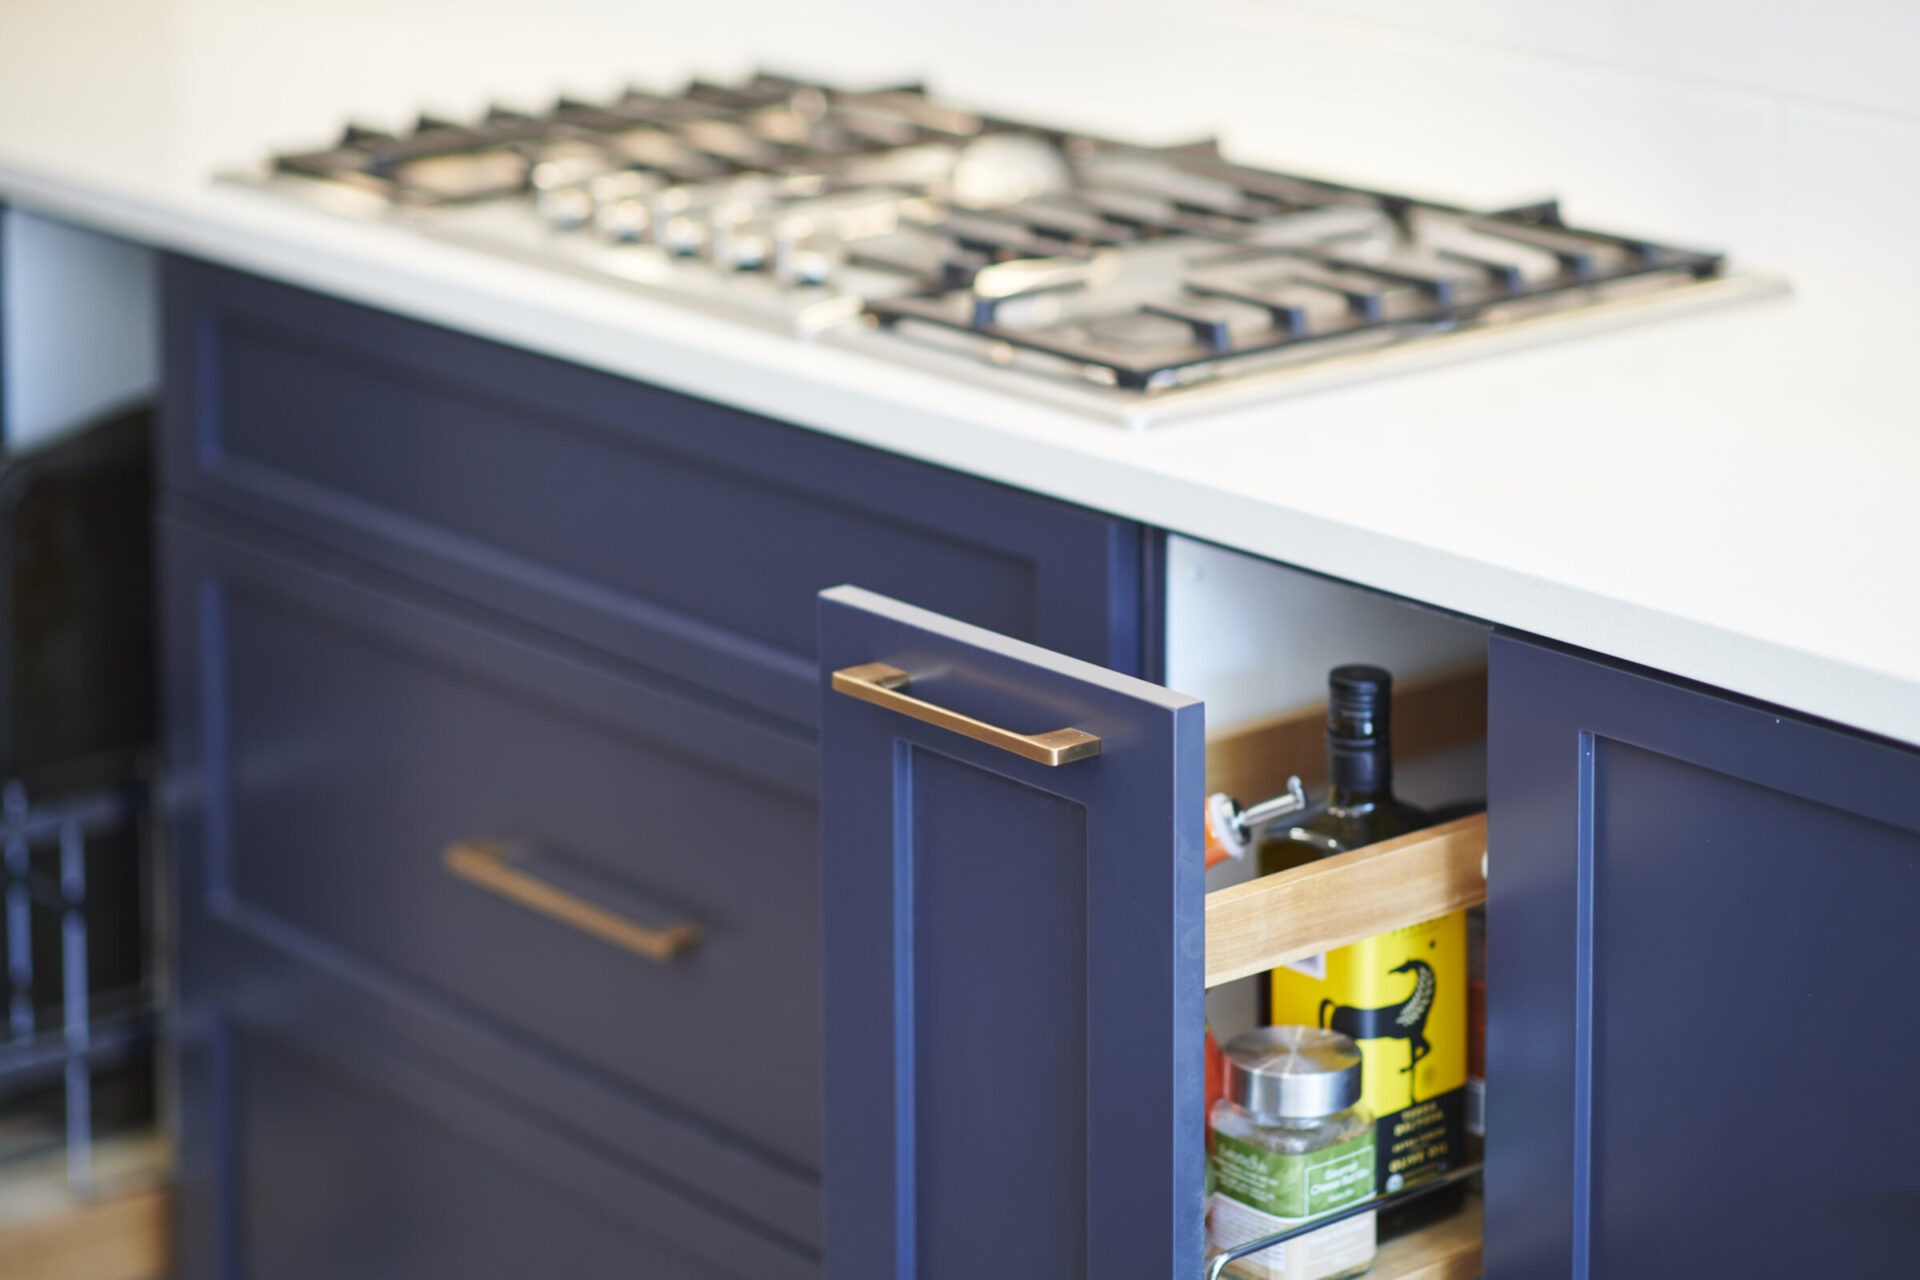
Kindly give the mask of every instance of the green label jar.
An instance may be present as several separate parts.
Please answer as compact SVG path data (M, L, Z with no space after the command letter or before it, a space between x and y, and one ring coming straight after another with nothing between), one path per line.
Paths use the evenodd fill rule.
M1361 1053L1348 1037L1332 1031L1303 1027L1268 1027L1240 1036L1226 1047L1226 1095L1212 1111L1214 1192L1209 1211L1209 1241L1216 1254L1371 1198L1375 1184L1375 1150L1372 1117L1357 1104L1361 1088ZM1367 1212L1237 1261L1227 1274L1261 1280L1322 1280L1361 1275L1371 1264L1375 1249L1375 1217Z

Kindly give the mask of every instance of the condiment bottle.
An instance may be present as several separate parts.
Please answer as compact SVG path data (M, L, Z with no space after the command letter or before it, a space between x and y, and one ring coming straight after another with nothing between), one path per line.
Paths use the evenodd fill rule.
M1376 1186L1373 1118L1360 1104L1363 1059L1355 1042L1341 1033L1313 1027L1275 1026L1248 1031L1225 1045L1225 1094L1211 1112L1215 1190L1209 1212L1210 1250L1216 1254L1371 1198ZM1373 1263L1376 1238L1376 1216L1369 1211L1239 1260L1228 1268L1228 1274L1259 1280L1327 1280L1361 1275Z
M1458 911L1298 960L1272 971L1262 987L1261 1021L1318 1025L1351 1035L1364 1053L1363 1098L1376 1120L1379 1190L1387 1192L1460 1163L1465 1155L1468 997L1466 913ZM1393 793L1390 739L1391 675L1380 667L1354 663L1330 672L1327 731L1330 794L1324 807L1296 824L1267 824L1256 853L1261 874L1268 875L1384 840L1431 824L1431 815L1399 800Z

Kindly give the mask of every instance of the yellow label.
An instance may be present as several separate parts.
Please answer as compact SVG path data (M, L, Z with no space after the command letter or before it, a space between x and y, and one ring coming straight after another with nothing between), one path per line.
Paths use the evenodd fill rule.
M1326 953L1323 963L1271 971L1272 1022L1332 1028L1354 1037L1363 1054L1363 1103L1379 1118L1465 1086L1467 1075L1466 915L1465 911L1387 933Z

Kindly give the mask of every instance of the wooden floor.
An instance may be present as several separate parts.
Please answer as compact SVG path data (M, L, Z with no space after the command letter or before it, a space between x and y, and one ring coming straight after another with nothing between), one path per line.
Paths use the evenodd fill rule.
M1390 1242L1379 1249L1368 1280L1475 1280L1482 1275L1482 1204L1475 1194L1461 1212L1420 1231Z
M97 1196L82 1201L67 1188L64 1160L56 1153L0 1166L0 1280L166 1280L170 1255L168 1154L163 1143L151 1136L103 1142L96 1156ZM1477 1196L1456 1216L1381 1246L1368 1280L1474 1280L1481 1275L1481 1205Z
M1482 1207L1479 1195L1470 1196L1462 1211L1422 1229L1381 1245L1364 1280L1478 1280L1482 1275ZM1226 1274L1229 1280L1241 1274L1230 1266Z
M67 1185L65 1159L58 1151L0 1165L0 1276L7 1280L164 1280L169 1270L169 1197L166 1182L168 1152L157 1138L147 1136L107 1140L96 1147L94 1196L84 1199L74 1196Z

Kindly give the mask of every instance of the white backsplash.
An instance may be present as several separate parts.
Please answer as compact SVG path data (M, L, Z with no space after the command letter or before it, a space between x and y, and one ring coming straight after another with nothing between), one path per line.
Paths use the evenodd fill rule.
M158 381L157 272L153 253L145 248L14 209L0 208L0 242L7 254L7 270L0 273L0 329L9 338L0 354L0 421L8 424L7 449L17 451L39 445L148 397Z
M1920 191L1920 7L1911 0L1830 0L1817 6L1773 0L1083 0L928 0L909 6L858 0L826 7L753 0L715 0L692 6L636 5L629 0L468 0L455 20L538 24L547 49L560 28L575 30L599 48L631 42L637 69L694 64L717 75L758 66L855 79L924 76L949 95L1087 127L1172 138L1216 131L1244 158L1482 204L1559 194L1575 219L1735 252L1744 263L1795 270L1875 271L1920 284L1920 266L1898 198ZM448 0L401 0L390 9L455 12Z

